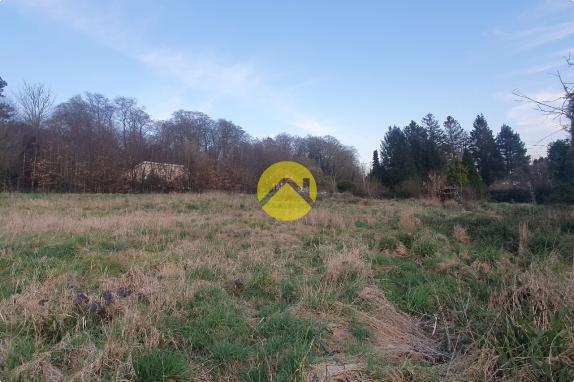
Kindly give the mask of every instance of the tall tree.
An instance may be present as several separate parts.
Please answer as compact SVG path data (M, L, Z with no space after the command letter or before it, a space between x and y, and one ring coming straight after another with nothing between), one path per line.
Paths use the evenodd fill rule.
M435 171L443 171L446 165L445 150L446 137L439 123L436 119L433 114L429 113L422 119L421 124L427 134L428 139L427 158L430 170Z
M461 158L466 147L468 143L468 135L464 129L461 126L458 121L451 116L448 116L443 124L445 131L445 138L446 142L445 147L447 156L450 158L457 157Z
M484 115L480 114L476 118L473 124L473 129L470 134L470 148L482 179L486 185L490 185L496 180L504 177L504 162L497 145L492 131L489 127Z
M503 158L506 176L510 177L515 175L522 170L526 169L529 163L530 157L526 155L527 151L524 143L520 138L519 134L513 131L511 127L505 124L501 128L501 129L496 138L496 142L500 153Z
M381 170L382 172L381 164L379 159L379 155L378 150L374 150L373 153L372 165L370 174L370 178L376 180L380 181L381 179Z
M408 148L416 171L411 175L420 179L424 179L432 168L432 162L429 161L429 141L427 131L420 125L413 121L411 121L404 129L404 135L408 144Z
M416 171L409 144L405 135L399 127L394 126L389 128L381 144L381 156L382 178L382 183L392 189L397 185L403 181L413 177Z

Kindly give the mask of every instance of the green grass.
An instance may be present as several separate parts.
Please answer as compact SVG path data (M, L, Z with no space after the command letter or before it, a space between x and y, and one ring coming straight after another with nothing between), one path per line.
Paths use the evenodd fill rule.
M83 368L88 380L184 381L205 377L214 380L271 381L303 380L310 367L316 363L361 364L370 380L442 381L455 372L454 380L515 380L572 381L574 319L566 285L574 258L573 209L485 203L469 209L429 207L415 200L387 201L353 199L353 204L333 197L321 200L314 207L322 211L316 218L294 223L280 223L264 217L252 195L218 194L186 195L43 195L0 194L0 217L20 213L30 216L37 233L27 227L19 231L5 223L0 230L0 375L2 380L46 380L42 366L48 364L69 379ZM385 322L392 309L382 313L361 296L365 286L381 292L400 314L412 315L424 336L431 337L446 356L436 360L406 353L388 355L380 334L367 316L393 326L395 317ZM418 224L409 232L401 230L398 218L411 210ZM331 324L344 326L350 337L341 342L329 329ZM67 231L41 225L44 215L71 229ZM455 237L453 226L463 227L471 242ZM451 356L470 365L465 370L448 364ZM74 294L83 293L90 299L85 305L72 302ZM333 258L343 258L336 275L331 274ZM481 351L488 363L471 358L473 351ZM107 305L101 297L104 292L112 293L113 303ZM519 226L528 225L528 237L521 240ZM96 358L102 361L98 370L89 369ZM485 365L491 365L494 374L489 375ZM431 336L436 319L436 333Z
M183 353L169 349L158 349L160 348L138 354L135 354L133 364L135 375L135 380L139 382L169 382L167 381L179 382L190 381L191 375L186 357Z

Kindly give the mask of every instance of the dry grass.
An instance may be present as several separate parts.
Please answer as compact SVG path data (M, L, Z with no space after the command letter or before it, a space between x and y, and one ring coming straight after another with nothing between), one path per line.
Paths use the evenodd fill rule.
M400 213L399 218L399 222L400 228L406 232L413 233L420 222L417 218L413 217L413 211L408 209L406 210L401 210Z
M527 223L520 223L519 228L519 239L518 252L519 256L523 256L527 254L528 248L529 232Z
M370 274L370 270L362 258L366 252L364 248L354 248L349 250L333 254L328 257L325 262L325 268L326 268L324 276L327 281L333 283L343 283L348 280L364 281L368 279Z
M565 273L559 260L538 266L528 264L537 227L525 222L515 229L518 261L504 252L483 252L484 245L465 223L465 210L444 208L433 201L366 201L348 195L322 199L308 216L295 223L280 223L264 215L253 195L210 193L167 195L0 195L0 377L7 380L90 381L103 380L143 380L137 358L158 349L184 357L186 367L195 380L253 380L248 371L259 367L268 380L307 378L314 381L421 380L487 380L500 371L499 348L479 347L469 303L496 315L493 329L506 317L518 327L527 316L538 330L551 330L555 314L567 314L574 305L574 272ZM506 286L482 301L474 295L468 279L488 289L487 278ZM563 334L572 343L559 351L552 365L571 364L574 339L571 330ZM504 209L475 207L472 213L504 222ZM457 221L443 231L424 220L440 213ZM454 342L477 341L454 350L444 344ZM279 377L283 363L295 365L289 373ZM547 221L561 219L564 214L545 212ZM521 364L516 370L522 374L528 367ZM285 359L290 351L299 358ZM201 336L193 330L202 327Z
M460 243L465 244L469 244L470 242L470 238L467 233L465 228L457 224L455 224L453 228L453 235L456 240Z

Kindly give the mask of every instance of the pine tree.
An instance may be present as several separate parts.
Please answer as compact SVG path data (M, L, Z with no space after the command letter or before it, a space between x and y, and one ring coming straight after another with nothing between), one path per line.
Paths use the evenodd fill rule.
M524 143L520 138L519 134L514 132L510 126L506 125L502 125L501 130L497 136L496 141L499 150L504 162L505 172L508 177L515 175L526 169L529 163L529 156L525 155L527 151Z
M416 172L415 176L421 179L425 178L432 168L429 159L429 142L427 133L425 129L414 121L411 121L404 129L404 133L409 147Z
M504 177L504 161L499 151L492 131L489 127L487 122L482 114L477 116L473 124L473 129L470 134L470 147L474 161L476 162L481 177L486 185L490 185L496 180Z
M394 126L389 128L381 144L381 157L382 179L382 183L392 189L397 185L403 181L413 177L416 173L416 171L410 148L406 137L402 130L398 127Z
M427 157L429 170L439 172L444 169L446 162L445 147L446 141L446 137L438 122L433 114L429 113L422 119L421 123L424 130L426 131L428 139Z
M464 129L461 126L458 121L451 116L448 116L443 124L445 130L446 146L446 153L449 158L457 156L457 157L461 158L464 150L468 143L468 135Z

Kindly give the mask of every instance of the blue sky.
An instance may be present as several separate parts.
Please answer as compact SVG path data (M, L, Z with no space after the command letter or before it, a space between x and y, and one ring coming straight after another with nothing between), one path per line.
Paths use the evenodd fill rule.
M333 135L345 143L356 147L363 162L368 162L390 124L405 125L431 111L441 122L448 115L455 116L468 131L477 113L483 113L495 132L506 122L520 133L534 157L546 151L543 145L566 134L559 132L540 142L543 137L560 130L559 121L546 118L512 94L514 89L546 100L560 95L560 87L553 73L565 71L564 56L574 51L574 1L568 0L453 1L302 1L280 2L263 1L105 0L0 0L0 24L3 38L0 53L0 75L9 83L8 92L17 90L24 80L48 84L60 102L85 91L99 92L111 98L121 95L136 97L154 118L168 118L172 111L182 109L202 111L216 118L228 118L256 137L273 136L281 132L302 135Z

